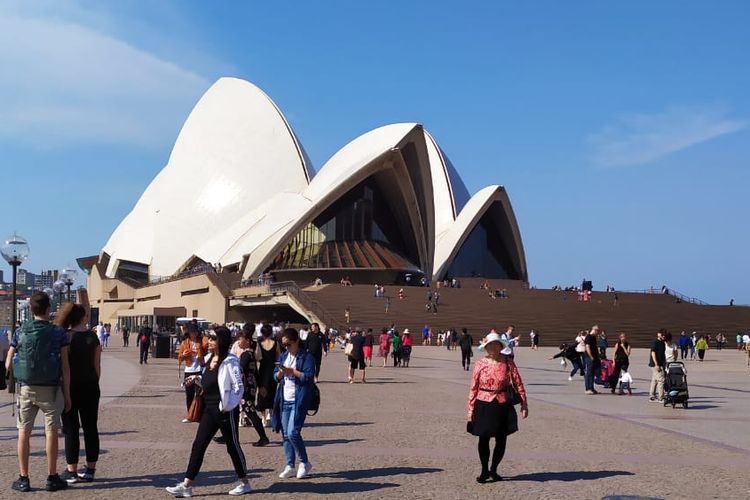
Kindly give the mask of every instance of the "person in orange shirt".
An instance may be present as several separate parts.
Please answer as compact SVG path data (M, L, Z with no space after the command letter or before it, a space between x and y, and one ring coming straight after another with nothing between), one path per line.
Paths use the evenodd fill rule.
M178 363L185 365L183 384L184 386L186 398L186 406L188 411L192 403L195 395L195 381L204 366L204 357L207 351L197 325L190 322L187 326L187 334L185 338L178 348ZM182 423L188 423L189 419L183 418Z

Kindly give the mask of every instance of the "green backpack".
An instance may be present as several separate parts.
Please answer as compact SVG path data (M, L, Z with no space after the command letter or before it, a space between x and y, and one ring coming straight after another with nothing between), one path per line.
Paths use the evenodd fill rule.
M28 386L39 385L53 386L59 385L61 376L61 348L59 339L55 335L57 327L46 321L34 320L24 324L19 334L17 354L13 364L14 377L20 382Z

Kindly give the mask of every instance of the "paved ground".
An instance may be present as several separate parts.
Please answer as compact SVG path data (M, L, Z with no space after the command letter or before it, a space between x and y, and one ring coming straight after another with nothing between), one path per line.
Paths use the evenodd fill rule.
M259 450L248 445L258 438L250 427L240 431L256 497L279 497L278 493L291 493L300 498L327 495L373 498L487 498L492 494L523 498L747 498L747 472L750 467L750 372L738 351L709 352L706 363L689 362L691 407L687 410L648 403L645 395L648 385L647 352L635 352L631 371L636 379L634 396L584 396L582 378L569 383L558 362L545 360L552 351L521 349L517 357L530 398L530 418L521 422L521 430L510 438L502 473L512 481L478 486L473 479L478 472L475 438L463 432L468 374L460 369L459 353L435 347L416 347L410 369L369 368L367 384L346 385L344 355L337 351L323 361L322 410L309 420L304 432L315 474L307 480L280 480L276 477L284 462L277 435L272 435L274 445ZM103 402L100 421L103 449L96 482L54 494L59 497L82 499L116 496L120 498L170 498L162 489L182 478L196 425L178 423L184 414L184 397L178 386L177 368L172 360L154 360L147 366L138 366L136 349L109 348L103 359ZM195 493L204 496L224 495L234 478L223 446L211 444ZM16 476L15 427L6 398L0 408L0 466L6 484L0 484L1 498L15 498L23 495L5 489ZM42 428L37 426L32 444L32 487L43 487L44 471Z

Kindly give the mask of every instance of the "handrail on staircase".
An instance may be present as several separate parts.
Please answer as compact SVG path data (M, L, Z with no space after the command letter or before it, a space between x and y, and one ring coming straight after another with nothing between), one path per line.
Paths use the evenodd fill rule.
M272 292L281 292L290 293L307 309L315 314L324 322L327 327L333 327L336 322L333 316L317 301L312 299L293 281L284 281L270 284L268 289Z

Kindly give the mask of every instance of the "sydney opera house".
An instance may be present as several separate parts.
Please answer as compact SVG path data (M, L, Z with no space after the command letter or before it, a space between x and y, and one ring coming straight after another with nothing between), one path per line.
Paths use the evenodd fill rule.
M528 280L525 256L519 229L505 188L492 184L471 195L437 141L418 123L389 124L359 136L335 153L323 166L316 170L279 107L261 90L243 79L221 78L203 95L182 127L168 161L97 255L79 259L79 264L89 273L88 289L92 310L99 320L113 322L127 318L201 316L213 321L228 321L256 305L268 306L268 299L248 292L260 282L294 282L303 287L319 278L326 284L346 277L358 283L415 284L421 282L475 276L524 282ZM301 313L301 305L285 304Z

